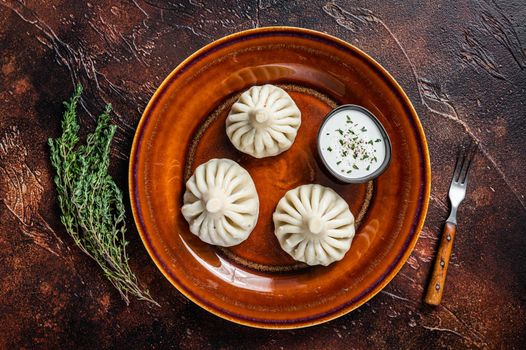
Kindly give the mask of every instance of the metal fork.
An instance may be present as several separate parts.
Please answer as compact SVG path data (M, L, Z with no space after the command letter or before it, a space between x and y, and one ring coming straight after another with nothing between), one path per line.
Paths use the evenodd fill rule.
M477 149L477 143L470 142L467 147L462 147L457 158L452 180L449 190L449 198L451 205L451 211L444 227L440 244L435 262L431 279L427 291L425 302L431 305L439 305L441 301L444 289L446 276L456 231L457 221L456 216L458 207L465 197L468 180L468 173L473 159Z

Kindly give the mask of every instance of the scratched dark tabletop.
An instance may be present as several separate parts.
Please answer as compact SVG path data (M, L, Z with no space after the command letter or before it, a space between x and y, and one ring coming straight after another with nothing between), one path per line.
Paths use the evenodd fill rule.
M96 348L266 349L479 348L524 348L526 337L526 10L523 0L425 1L303 1L299 5L291 1L160 1L0 1L0 348ZM156 308L134 299L128 307L90 259L81 254L60 224L46 138L59 135L63 101L70 97L76 82L85 86L80 115L83 130L94 128L94 118L106 103L113 103L118 131L112 146L112 172L121 188L125 189L131 140L143 110L159 83L189 54L216 39L243 29L275 25L299 26L329 33L360 47L387 68L405 90L417 110L428 139L432 166L432 194L425 226L412 255L394 280L378 295L357 310L341 318L313 328L287 331L257 330L233 324L207 313L182 296L159 272L145 251L128 210L131 267L162 307ZM459 210L459 226L442 305L436 308L425 306L422 301L439 235L448 214L447 191L457 145L470 138L480 142L480 151L473 166L467 198Z

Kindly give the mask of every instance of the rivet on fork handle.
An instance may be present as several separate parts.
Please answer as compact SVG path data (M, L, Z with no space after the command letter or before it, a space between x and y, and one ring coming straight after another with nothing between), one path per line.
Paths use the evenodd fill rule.
M425 299L425 303L432 305L439 305L441 301L445 283L446 276L456 231L456 225L450 222L446 222L443 232L441 241L435 262L431 279Z

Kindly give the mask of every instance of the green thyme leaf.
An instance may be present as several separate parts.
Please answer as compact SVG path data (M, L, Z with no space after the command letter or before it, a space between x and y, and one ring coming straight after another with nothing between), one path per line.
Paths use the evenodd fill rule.
M98 264L108 279L119 292L124 301L128 304L130 295L158 306L157 302L153 300L148 291L141 288L136 277L129 267L126 249L127 242L125 238L126 227L125 218L125 207L123 203L123 194L108 173L110 145L116 130L115 126L110 124L111 105L107 105L104 111L99 117L95 131L87 137L85 144L79 145L78 132L80 128L76 116L78 103L83 89L78 85L72 98L64 104L66 108L61 124L62 128L62 136L49 140L51 162L56 174L54 178L61 212L61 221L78 247Z

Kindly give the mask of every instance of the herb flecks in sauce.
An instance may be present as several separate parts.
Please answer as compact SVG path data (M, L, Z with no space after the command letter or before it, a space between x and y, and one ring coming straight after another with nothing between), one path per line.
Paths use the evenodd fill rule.
M362 179L370 175L380 168L386 157L386 150L384 136L380 125L369 115L358 109L347 108L332 113L323 123L319 133L318 143L320 154L329 170L338 177L344 179Z
M382 141L381 139L372 140L367 138L367 128L364 126L358 129L358 124L353 122L350 116L346 116L346 121L347 127L343 130L340 128L334 130L334 135L338 140L338 147L337 151L340 158L336 163L338 165L345 163L344 165L352 166L352 168L357 170L361 169L351 160L369 160L366 169L368 172L372 164L378 161L375 155L377 149L369 146ZM351 170L339 169L343 172L350 173L353 171ZM330 147L326 148L330 153L334 150ZM346 159L350 155L352 159Z

